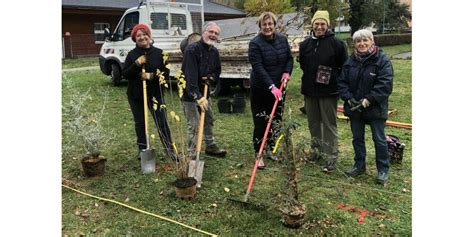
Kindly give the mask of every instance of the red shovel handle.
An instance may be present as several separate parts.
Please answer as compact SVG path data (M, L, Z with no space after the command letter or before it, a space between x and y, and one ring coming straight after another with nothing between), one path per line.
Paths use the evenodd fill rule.
M267 138L271 125L279 100L276 98L271 112L270 117L267 123L267 126L265 131L264 136L259 149L252 172L252 173L247 189L247 191L244 197L244 201L247 201L256 175L257 167L258 169L258 164L262 156L262 155ZM280 87L280 92L281 90L282 92L286 85L286 81L287 80L283 81Z

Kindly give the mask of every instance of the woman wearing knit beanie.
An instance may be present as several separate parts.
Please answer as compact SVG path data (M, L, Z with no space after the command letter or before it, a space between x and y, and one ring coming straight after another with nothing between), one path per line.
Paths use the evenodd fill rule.
M137 138L137 144L139 151L146 148L146 137L145 132L143 90L142 81L145 80L147 84L147 104L158 130L158 134L163 145L165 152L170 158L175 159L176 156L172 148L172 142L170 130L166 118L166 109L161 108L161 104L165 104L163 89L159 82L159 73L162 72L162 75L167 79L169 75L169 71L166 67L167 62L164 59L162 50L153 46L151 31L148 25L144 24L138 24L133 29L131 35L132 40L136 43L136 47L127 54L123 69L123 74L128 83L127 94L129 103L133 116L135 124L135 130ZM153 108L160 108L156 110Z
M366 29L362 29L355 32L353 36L354 48L354 52L344 65L338 84L341 98L344 102L344 114L350 118L350 124L353 137L352 142L355 154L354 159L355 162L351 170L346 172L347 176L355 177L366 172L365 124L369 124L371 129L375 150L376 165L378 172L376 182L384 185L387 183L389 175L389 159L388 148L384 131L385 127L385 123L388 116L388 99L392 91L393 83L393 68L388 56L381 51L375 44L372 32Z
M304 96L305 107L313 152L309 160L315 162L324 161L323 171L329 173L335 170L338 157L337 106L338 94L337 79L340 74L342 67L347 58L347 52L344 42L336 38L334 33L329 29L330 21L328 11L317 11L314 15L311 22L312 26L312 33L310 37L303 41L300 45L299 56L300 66L303 71L301 92Z

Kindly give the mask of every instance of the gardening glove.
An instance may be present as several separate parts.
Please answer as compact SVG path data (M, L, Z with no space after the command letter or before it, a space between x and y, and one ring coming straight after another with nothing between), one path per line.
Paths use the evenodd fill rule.
M135 64L140 67L141 66L146 63L146 59L145 55L141 55L140 57L135 60Z
M208 107L208 100L204 97L202 97L196 101L202 112L203 111L207 111Z
M284 81L289 82L291 78L292 77L288 74L290 73L284 72L286 73L283 73L281 81L283 82Z
M347 101L350 107L354 107L360 104L360 102L353 98L351 98Z
M366 108L370 106L370 103L368 99L364 98L362 100L361 98L361 103L364 108Z
M152 80L154 78L154 74L153 72L149 73L145 72L142 72L141 75L141 79L144 80Z
M282 100L282 93L276 86L272 85L271 89L271 93L274 95L275 99L280 100Z
M201 79L203 83L209 85L207 86L211 86L211 83L214 83L214 79L213 75L209 75L207 76L201 78Z

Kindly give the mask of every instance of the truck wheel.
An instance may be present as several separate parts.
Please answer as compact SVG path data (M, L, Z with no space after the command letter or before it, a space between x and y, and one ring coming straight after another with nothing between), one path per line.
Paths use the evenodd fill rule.
M112 82L114 86L118 86L120 85L121 77L121 73L119 65L115 64L117 63L112 63L111 67L112 71L111 69Z

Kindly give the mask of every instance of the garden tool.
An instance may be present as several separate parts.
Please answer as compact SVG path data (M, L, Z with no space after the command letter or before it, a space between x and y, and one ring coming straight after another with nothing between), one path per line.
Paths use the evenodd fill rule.
M201 110L198 131L196 149L196 156L195 160L191 160L189 164L188 175L188 177L194 177L197 181L197 188L201 188L203 169L204 165L204 161L200 161L200 150L201 152L203 134L205 118L205 110ZM208 89L208 85L204 83L204 93L203 97L207 99Z
M246 193L242 201L230 198L229 199L229 200L248 204L248 200L253 183L256 176L256 173L260 159L262 159L262 156L264 148L271 125L279 100L277 99L276 98L270 115L268 120L266 129L256 158L252 172L252 174L248 185ZM284 92L283 91L283 90L286 86L287 81L285 80L284 80L280 87L280 91Z
M144 174L151 173L155 172L156 162L156 157L155 150L150 147L150 137L148 131L148 108L147 89L146 80L142 80L143 86L143 90L144 112L145 131L146 141L146 149L142 149L140 152L141 163L141 167L142 171ZM145 65L143 65L142 68L142 73L145 73Z

